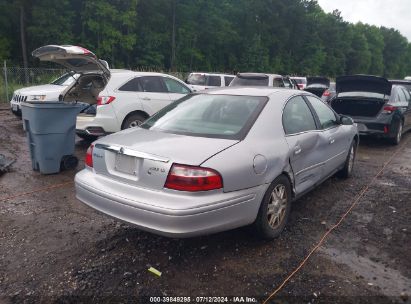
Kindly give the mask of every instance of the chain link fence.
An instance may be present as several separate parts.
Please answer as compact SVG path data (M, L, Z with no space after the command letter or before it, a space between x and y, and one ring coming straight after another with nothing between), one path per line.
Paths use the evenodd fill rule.
M5 65L1 68L0 83L0 102L7 102L11 100L14 91L20 88L50 83L68 71L64 69L40 68L32 68L8 67ZM138 67L133 71L156 72L160 72L169 74L183 80L185 80L189 73L181 72L167 72L160 68L152 67Z

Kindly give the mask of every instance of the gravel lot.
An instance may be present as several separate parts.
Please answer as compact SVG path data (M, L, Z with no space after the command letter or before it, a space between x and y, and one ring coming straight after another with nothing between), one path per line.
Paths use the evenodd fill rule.
M233 296L254 297L259 301L264 300L299 264L328 229L337 222L352 203L355 197L373 178L393 153L398 153L338 228L332 232L320 248L274 298L275 303L410 303L411 289L411 134L406 134L400 146L395 147L383 141L363 138L358 152L354 177L347 180L332 178L294 204L289 224L281 237L273 241L263 241L256 239L248 227L214 235L188 239L169 239L140 231L134 227L117 221L96 212L76 200L72 182L50 190L5 200L3 198L49 186L72 181L76 171L67 171L56 175L44 176L32 171L27 144L20 120L14 116L3 106L0 110L0 153L17 159L10 172L0 176L0 303L41 302L75 303L108 302L144 303L150 301L150 296L189 296L192 304L201 296L227 296L229 301L234 300ZM89 143L79 140L76 144L76 154L82 160ZM163 273L158 277L147 271L151 265ZM77 170L81 170L85 164L81 161Z

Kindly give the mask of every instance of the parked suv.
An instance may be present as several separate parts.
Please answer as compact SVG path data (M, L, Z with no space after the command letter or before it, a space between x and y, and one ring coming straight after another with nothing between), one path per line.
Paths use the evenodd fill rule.
M94 107L95 111L88 109L78 115L77 119L76 130L77 135L83 138L91 138L104 135L108 133L113 133L128 128L138 126L149 117L160 110L167 105L191 92L191 89L182 81L172 76L165 74L149 72L135 72L126 70L112 72L110 80L105 88L100 92L97 103Z
M331 107L339 114L350 116L354 119L358 126L359 133L363 135L375 135L388 138L394 144L399 144L403 133L411 128L411 95L405 87L398 85L394 85L384 78L375 76L361 75L353 75L351 76L341 76L336 79L336 97L330 101Z
M283 87L293 89L298 89L298 85L292 80L288 76L286 77L276 74L254 73L238 73L229 86L260 86L279 87Z
M199 91L207 89L228 86L235 77L234 75L225 74L211 73L206 73L194 72L190 73L186 80L186 82L190 87L194 91Z
M53 101L58 100L61 93L79 77L79 75L73 72L69 72L64 74L49 84L27 87L16 90L13 94L12 98L10 102L11 111L17 116L21 116L21 108L20 106L21 102L30 101Z

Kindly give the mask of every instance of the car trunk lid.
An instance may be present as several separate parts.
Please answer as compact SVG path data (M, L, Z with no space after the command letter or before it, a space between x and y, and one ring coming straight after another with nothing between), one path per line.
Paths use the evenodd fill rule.
M95 145L93 153L94 170L97 174L101 174L109 176L114 179L130 184L147 188L158 190L162 189L164 185L169 171L173 163L188 165L198 166L211 157L239 142L238 140L233 140L179 135L148 130L140 128L132 128L101 139Z
M70 70L80 74L80 77L63 91L59 99L65 101L79 101L86 102L90 104L96 104L97 102L98 95L106 86L110 77L110 73L107 62L104 61L97 58L95 54L88 50L79 46L67 45L45 45L33 51L32 55L42 61L48 61L57 63L65 67Z
M363 92L376 93L384 95L390 95L391 93L392 84L386 79L382 77L375 76L361 75L351 75L349 76L343 76L337 77L336 82L336 93L338 94L346 92Z
M345 76L337 77L336 82L336 89L337 97L331 102L331 106L338 114L348 115L354 118L369 117L374 117L378 115L387 101L389 96L391 93L392 84L386 79L382 77L363 75L353 75L351 76Z

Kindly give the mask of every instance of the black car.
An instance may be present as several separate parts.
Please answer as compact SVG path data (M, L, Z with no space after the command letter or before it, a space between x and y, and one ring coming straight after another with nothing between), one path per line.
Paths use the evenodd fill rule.
M310 76L312 77L307 77L307 84L304 90L314 94L315 95L321 98L323 94L330 86L330 81L327 77L319 76Z
M365 75L353 75L337 77L336 82L336 97L330 101L331 107L338 113L352 117L358 126L359 133L363 135L375 135L388 138L393 143L397 145L400 141L403 133L411 128L411 97L409 92L405 87L398 85L394 85L386 79L381 77Z

